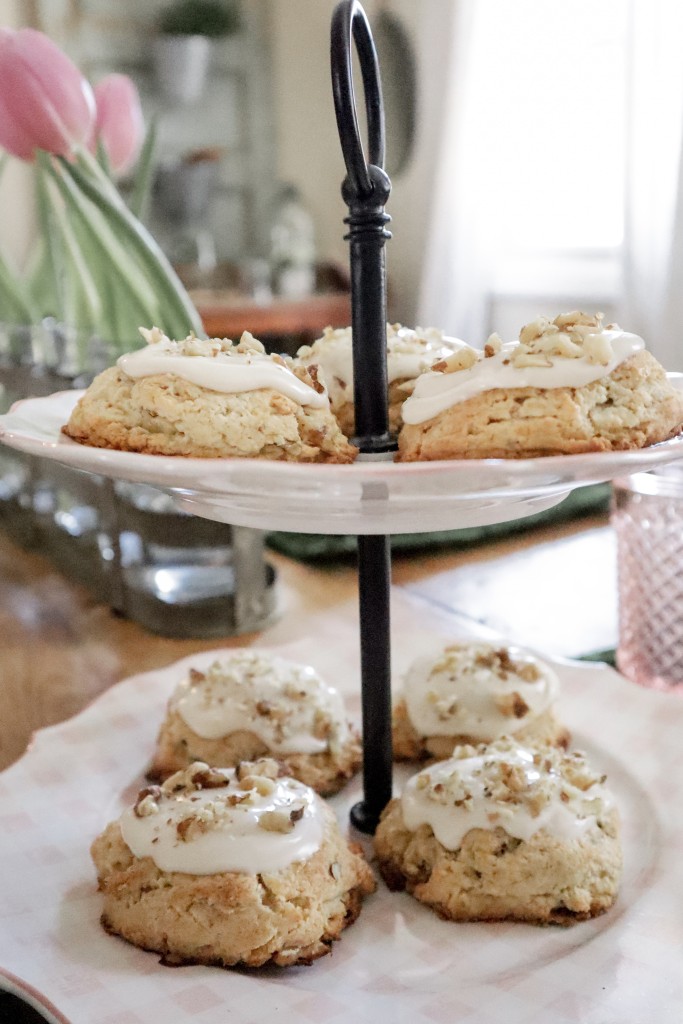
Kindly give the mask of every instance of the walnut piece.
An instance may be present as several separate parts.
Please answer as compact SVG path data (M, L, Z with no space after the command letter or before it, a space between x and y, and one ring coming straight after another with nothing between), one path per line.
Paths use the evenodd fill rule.
M134 808L134 812L137 817L145 817L155 813L159 810L158 802L162 795L161 786L155 785L143 788L138 794Z

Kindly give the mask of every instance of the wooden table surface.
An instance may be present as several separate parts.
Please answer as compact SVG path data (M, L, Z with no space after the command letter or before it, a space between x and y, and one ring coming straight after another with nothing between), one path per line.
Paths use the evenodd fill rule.
M0 533L0 694L3 712L0 716L0 768L8 766L24 752L34 730L63 720L78 712L110 685L133 674L165 665L201 649L259 643L279 644L308 635L355 637L357 625L355 566L349 561L327 565L303 564L272 553L267 556L278 570L279 619L262 633L222 640L174 640L158 637L100 605L85 589L63 577L42 555L22 550ZM573 656L614 645L616 630L616 576L613 539L605 517L591 517L566 526L541 528L506 540L461 550L446 549L398 554L394 557L393 584L415 604L415 630L436 614L452 616L454 624L471 618L511 640L526 643L546 653Z

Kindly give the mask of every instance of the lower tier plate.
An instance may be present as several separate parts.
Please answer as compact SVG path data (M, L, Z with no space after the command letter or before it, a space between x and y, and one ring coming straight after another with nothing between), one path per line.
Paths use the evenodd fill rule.
M606 771L623 819L625 874L619 901L609 914L565 929L503 923L456 924L442 920L406 894L391 894L382 883L329 956L307 968L231 971L195 966L175 970L159 965L158 958L105 933L99 924L101 904L88 851L91 841L140 787L167 699L188 666L205 667L218 653L210 650L116 685L76 718L38 733L28 754L0 776L0 975L0 987L20 994L53 1020L73 1024L185 1024L189 1021L240 1024L331 1022L418 1024L613 1024L679 1024L683 998L681 893L683 889L683 765L683 702L679 697L641 690L606 667L557 664L562 686L558 712L597 767ZM359 711L357 653L346 646L308 639L279 650L281 654L310 662L342 690L352 714ZM402 628L396 632L395 667L404 670L415 648L430 639ZM332 801L343 829L348 829L348 808L360 795L357 781ZM396 772L398 789L407 771Z

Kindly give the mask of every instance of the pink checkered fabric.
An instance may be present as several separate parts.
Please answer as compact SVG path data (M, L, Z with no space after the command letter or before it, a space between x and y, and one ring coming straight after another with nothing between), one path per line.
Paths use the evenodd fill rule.
M560 665L562 718L574 730L575 740L607 773L622 812L626 863L623 888L616 908L604 917L566 929L540 929L524 925L446 923L405 894L391 894L381 885L356 922L328 956L309 968L241 973L193 966L174 971L159 965L156 958L104 933L99 924L100 903L88 851L91 840L120 810L141 783L168 696L189 665L206 666L218 652L204 652L165 669L134 677L109 690L74 720L39 732L25 757L0 777L0 985L30 987L72 1024L179 1024L194 1020L210 1024L289 1024L341 1022L376 1024L378 1020L432 1024L681 1024L683 1009L683 910L683 700L632 686L611 670L595 666ZM344 692L354 713L359 708L357 643L351 626L335 635L321 635L278 650L287 656L310 661ZM416 606L402 594L394 600L394 663L398 674L419 651L455 633L431 612L432 632L415 635ZM349 804L358 798L359 782L333 801L345 828Z

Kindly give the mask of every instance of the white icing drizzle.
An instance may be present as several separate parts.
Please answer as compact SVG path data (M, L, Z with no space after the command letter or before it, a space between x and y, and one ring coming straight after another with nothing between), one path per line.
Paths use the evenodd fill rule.
M224 339L203 340L191 337L181 341L172 341L155 328L150 331L140 330L149 342L146 347L124 355L117 360L117 365L127 376L136 379L163 374L174 375L206 389L223 393L240 393L263 389L272 389L303 406L322 408L328 405L328 397L298 378L280 357L267 355L260 343L245 332L240 343L236 346Z
M404 679L404 691L408 717L420 736L469 736L476 740L489 741L518 731L549 708L558 694L559 682L554 670L521 648L481 643L463 643L449 646L435 656L421 656L410 667Z
M312 667L295 663L263 651L250 649L234 652L231 656L215 663L203 673L193 672L179 684L171 700L171 705L198 736L209 739L219 738L241 729L256 734L272 752L279 754L297 753L310 754L339 749L349 739L349 728L341 694L323 680Z
M520 347L520 342L505 343L499 352L489 357L477 350L478 359L471 367L450 373L427 371L419 376L412 394L403 405L402 416L406 424L424 423L451 407L488 390L532 387L550 389L566 387L579 388L610 374L618 365L644 347L643 339L634 334L615 329L594 332L587 337L608 341L613 354L606 363L595 363L586 355L576 358L548 355L548 365L522 366L515 365L514 358Z
M411 329L398 324L387 324L387 369L388 383L398 380L412 380L438 360L444 358L465 345L461 340L444 335L438 328L421 328ZM327 328L322 338L299 350L298 359L304 366L319 365L321 372L321 377L328 391L332 407L336 409L347 402L353 402L353 374L352 331L350 327L339 329Z
M235 769L211 769L227 778L226 787L201 789L181 783L190 773L208 766L196 762L191 768L172 777L161 787L152 787L151 794L141 806L141 816L133 807L124 811L119 820L123 840L137 858L150 857L160 870L198 875L209 875L223 872L272 873L310 857L321 846L324 829L323 804L310 788L291 778L261 779L262 793L255 788L245 789L236 777ZM275 830L268 818L274 814L282 818L289 831Z
M402 813L406 825L411 831L428 824L438 841L448 850L457 850L468 832L475 828L491 830L501 826L510 836L526 841L540 831L559 839L571 841L579 839L590 829L596 827L613 805L612 798L603 785L604 778L593 774L580 754L566 755L551 747L535 751L506 738L488 746L456 748L454 757L425 769L409 780L402 796Z

